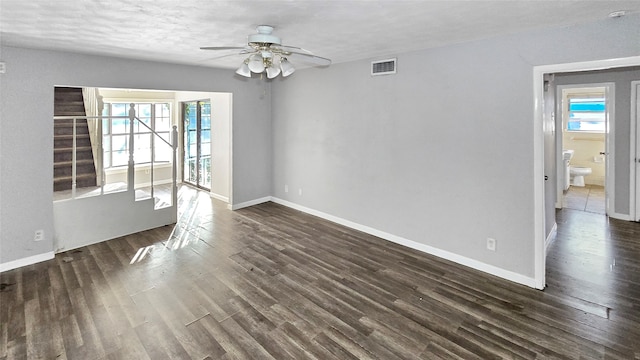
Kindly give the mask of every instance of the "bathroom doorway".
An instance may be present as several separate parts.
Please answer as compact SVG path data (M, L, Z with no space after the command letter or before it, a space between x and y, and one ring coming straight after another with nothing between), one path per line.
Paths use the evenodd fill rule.
M606 215L609 211L609 196L612 192L609 188L613 182L614 173L607 158L612 156L614 147L611 134L614 128L614 83L598 83L596 84L581 84L559 85L556 94L556 109L558 115L556 119L557 136L558 160L558 180L556 208L566 208Z

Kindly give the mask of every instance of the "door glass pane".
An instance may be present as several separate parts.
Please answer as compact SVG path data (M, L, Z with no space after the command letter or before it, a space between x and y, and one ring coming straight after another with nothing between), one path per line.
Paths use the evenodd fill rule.
M211 130L210 103L201 101L184 103L183 111L184 127L184 172L183 177L184 181L188 182L200 187L208 189L211 187Z
M184 133L184 145L183 180L190 183L196 184L197 178L196 168L197 148L197 102L190 102L188 103L184 103L183 109Z
M210 111L211 106L209 102L201 102L200 105L201 110L200 117L200 137L199 141L200 147L200 160L199 164L200 176L200 185L205 188L210 189L211 187L211 122Z

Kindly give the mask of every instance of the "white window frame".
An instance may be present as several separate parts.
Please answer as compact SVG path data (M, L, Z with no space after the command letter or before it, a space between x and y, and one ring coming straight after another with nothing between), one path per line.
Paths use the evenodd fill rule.
M151 112L150 116L149 127L161 135L166 135L165 140L170 141L172 126L174 122L173 101L162 99L151 100L143 99L105 99L104 108L109 110L105 117L112 116L112 104L126 104L127 112L131 103L138 105L151 105ZM105 153L109 152L108 156L104 156L104 169L120 169L126 167L127 163L113 165L113 136L112 121L107 122L109 127L107 132L103 124L103 144L104 142L104 137L109 137L109 150L105 149ZM169 127L167 130L157 131L156 127L155 104L165 104L169 107L167 112L169 123ZM136 165L148 166L152 161L154 164L167 164L171 163L171 159L165 160L155 160L155 158L148 161L136 161ZM134 136L153 134L143 125L138 125L138 131L134 132ZM151 136L150 148L158 146L163 146L164 143ZM129 132L129 126L125 132L114 134L118 136L126 135L128 140ZM151 151L152 157L155 157L155 151ZM136 113L136 117L140 118L139 114ZM129 146L127 143L127 151Z

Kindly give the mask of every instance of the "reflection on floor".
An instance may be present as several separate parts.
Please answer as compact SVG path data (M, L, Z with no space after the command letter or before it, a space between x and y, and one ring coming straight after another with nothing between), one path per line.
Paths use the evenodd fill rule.
M546 290L535 290L270 202L230 212L226 204L188 186L180 186L178 223L60 253L54 259L0 273L0 360L15 359L428 359L640 359L640 223L609 219L605 215L570 209L557 211L557 239L550 245L546 263Z
M605 194L603 186L593 185L587 185L584 187L571 186L564 196L564 208L585 211L600 214L605 214Z

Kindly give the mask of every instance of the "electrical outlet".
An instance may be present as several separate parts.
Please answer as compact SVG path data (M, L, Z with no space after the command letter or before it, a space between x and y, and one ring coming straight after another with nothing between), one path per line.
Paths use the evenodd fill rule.
M287 193L289 192L288 184L287 186L285 183L284 188L284 192Z
M36 230L34 234L34 241L40 241L44 240L44 230Z
M2 74L6 73L6 63L4 62L0 62L0 74Z
M487 238L487 242L486 246L488 250L492 251L496 251L496 248L497 242L495 239L491 238Z

